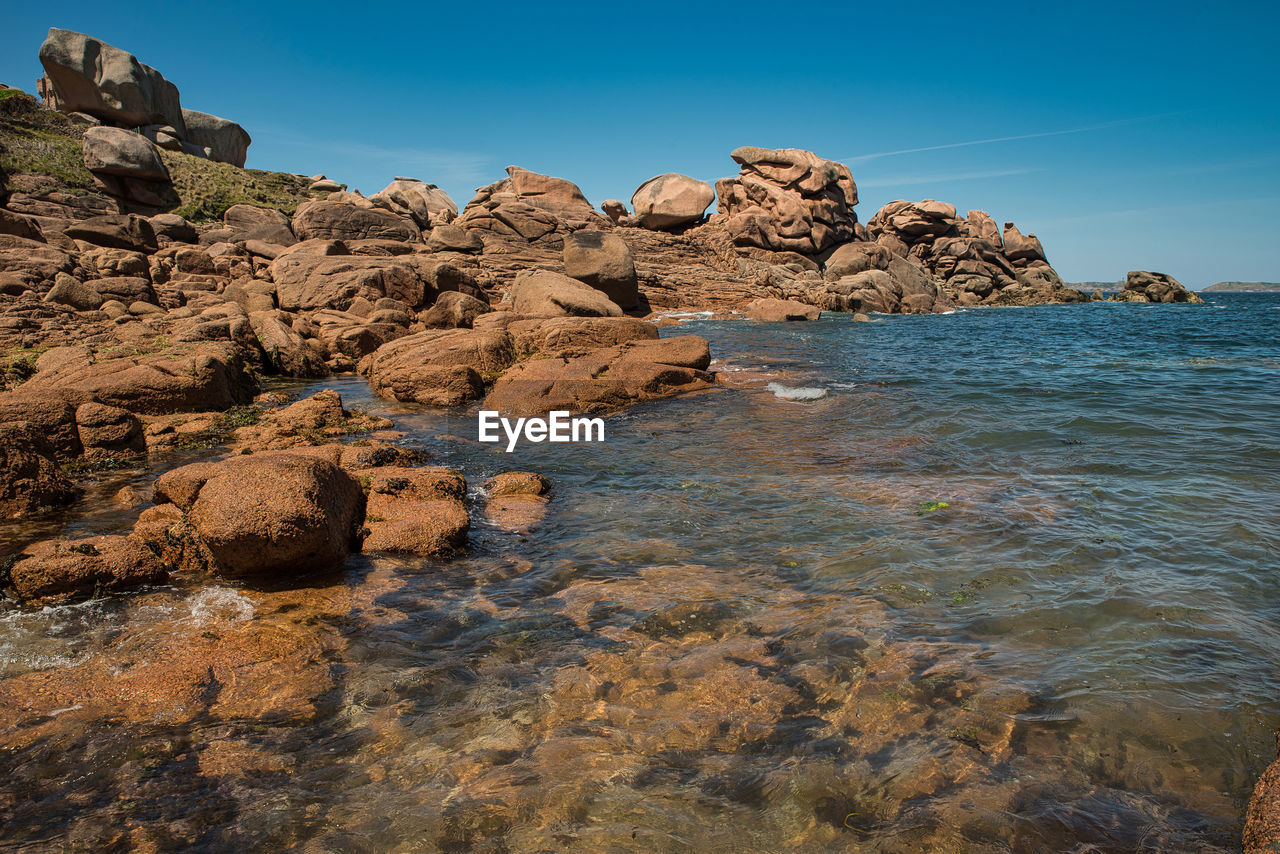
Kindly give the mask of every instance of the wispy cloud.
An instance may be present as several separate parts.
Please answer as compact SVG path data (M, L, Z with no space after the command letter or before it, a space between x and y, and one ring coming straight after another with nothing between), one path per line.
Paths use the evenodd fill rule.
M279 144L320 153L338 160L357 161L376 164L385 171L419 178L436 184L474 184L485 183L502 176L489 174L502 171L495 167L492 157L484 153L432 148L392 147L339 140L319 140L288 130L276 128L259 129L260 136L271 138Z
M1012 168L1008 169L939 174L915 174L856 180L859 188L871 188L904 186L972 180L981 180L1022 175L1045 171L1037 168Z
M1047 219L1037 222L1038 227L1042 228L1046 225L1058 225L1077 222L1089 222L1105 219L1116 219L1151 216L1157 214L1170 214L1182 216L1188 211L1189 205L1186 201L1173 204L1093 212L1083 215ZM1242 198L1195 203L1193 207L1197 211L1212 208L1231 207L1264 204L1270 205L1280 201L1280 196L1264 196L1262 197Z
M1009 142L1050 137L1087 133L1152 120L1175 114L1167 113L1136 117L1080 127L999 137L940 144L859 155L839 159L843 162L853 163L887 157Z

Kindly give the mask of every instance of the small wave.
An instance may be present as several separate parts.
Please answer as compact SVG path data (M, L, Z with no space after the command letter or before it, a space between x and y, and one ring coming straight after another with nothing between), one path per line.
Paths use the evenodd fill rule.
M829 391L825 388L809 387L790 387L774 381L765 386L765 390L771 392L776 398L793 401L815 401L826 397Z
M251 619L254 614L254 607L250 601L233 589L222 587L211 587L200 591L189 599L191 617L199 626L211 622L242 622Z

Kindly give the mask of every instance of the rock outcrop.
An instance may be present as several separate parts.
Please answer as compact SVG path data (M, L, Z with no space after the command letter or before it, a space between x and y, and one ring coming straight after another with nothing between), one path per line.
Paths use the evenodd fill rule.
M179 89L157 70L140 62L134 55L82 33L52 27L38 54L46 74L39 82L39 93L49 107L71 114L82 114L115 128L138 129L155 142L186 153L243 167L251 138L241 126L229 120L181 107Z
M516 166L508 166L508 177L478 189L474 198L465 206L458 223L467 229L480 229L506 235L517 235L531 242L554 232L573 230L588 226L599 226L609 221L596 212L577 186L568 180L544 175Z
M786 251L814 254L854 239L857 218L853 209L858 203L857 189L848 168L842 164L822 159L811 152L798 149L773 150L742 146L730 155L742 167L739 176L717 181L718 211L727 216L726 226L735 244L782 252Z
M923 268L944 288L950 300L961 306L1035 304L1085 301L1086 295L1069 287L1047 262L1043 248L1034 234L1023 235L1013 223L1006 223L1001 233L988 213L974 209L961 219L953 205L928 199L920 202L896 201L886 204L866 224L866 233L877 245Z
M1111 297L1111 301L1128 302L1174 303L1202 303L1203 299L1197 294L1187 289L1169 274L1144 271L1130 271L1126 276L1123 290Z

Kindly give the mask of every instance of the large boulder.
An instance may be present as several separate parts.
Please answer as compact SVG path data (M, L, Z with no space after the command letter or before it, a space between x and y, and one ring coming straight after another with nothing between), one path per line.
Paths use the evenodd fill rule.
M78 359L48 370L40 370L23 385L22 396L54 393L76 405L93 400L141 414L160 414L176 412L222 410L247 401L255 390L254 380L229 343L187 345L168 351L143 355L121 354L114 358ZM252 333L246 318L243 327Z
M458 472L438 467L410 468L386 467L373 470L365 475L369 480L367 533L363 545L365 550L443 558L465 548L470 517L466 508L467 484Z
M434 185L413 178L397 177L384 189L369 197L369 201L398 215L411 218L423 230L452 222L458 213L458 208L445 191Z
M438 406L456 406L478 398L484 394L485 381L494 377L511 365L515 356L510 336L504 331L463 329L430 329L389 342L360 362L359 371L368 377L371 387L381 396L403 401Z
M726 226L735 243L775 251L791 251L812 255L854 238L857 218L853 210L858 201L856 185L847 167L800 149L773 150L743 146L730 154L741 167L739 177L718 180L719 211L727 216Z
M666 173L652 178L640 185L631 197L635 220L641 227L654 230L670 229L696 222L702 218L706 210L715 200L715 190L707 183L679 173Z
M602 292L613 302L624 309L635 308L639 302L638 279L632 256L627 244L618 235L595 230L582 230L568 234L564 239L563 256L566 274Z
M341 564L355 545L366 502L358 479L320 457L282 452L265 452L214 463L197 463L168 472L159 478L154 491L157 504L172 503L185 513L185 523L208 556L208 568L221 576L278 578L331 569Z
M185 137L188 142L200 148L208 150L209 159L243 168L247 157L247 149L252 141L251 136L238 123L216 116L193 110L183 109L182 114L184 119L186 131Z
M142 542L131 536L98 536L74 540L52 540L40 542L28 547L17 557L9 571L9 582L19 599L26 601L60 602L147 584L162 583L168 579L168 571L160 559Z
M155 145L140 134L114 127L99 126L86 129L83 139L84 165L90 172L151 181L169 181L170 175Z
M396 299L415 309L425 304L433 288L430 273L411 256L405 258L352 256L328 256L289 254L279 256L270 266L280 308L287 311L308 311L327 308L346 310L358 297L373 302L385 297Z
M39 510L67 504L76 498L76 490L59 466L54 449L37 425L24 421L8 421L0 425L0 518L10 519L23 517Z
M483 406L509 416L540 415L555 410L595 413L609 412L637 402L709 388L715 379L706 371L711 361L706 339L692 335L654 340L636 340L573 357L550 357L523 361L499 377Z
M268 244L287 247L295 245L298 241L292 230L289 217L277 210L245 204L236 204L227 208L223 216L224 225L234 233L234 239L238 241L258 240Z
M299 205L292 220L292 231L301 240L315 239L348 240L379 239L409 242L420 242L421 232L413 222L386 210L337 201L318 200Z
M154 253L158 250L157 238L150 222L144 217L133 214L106 214L81 221L63 231L69 237L98 246L121 249L149 254Z
M569 276L547 270L528 270L519 274L511 286L508 296L515 314L533 317L574 316L618 317L624 315L621 307L610 299L602 292Z
M80 33L52 27L38 54L47 76L41 82L41 94L50 106L67 113L81 112L115 125L134 127L152 124L170 125L185 137L186 130L178 89L155 69L141 63L132 54Z

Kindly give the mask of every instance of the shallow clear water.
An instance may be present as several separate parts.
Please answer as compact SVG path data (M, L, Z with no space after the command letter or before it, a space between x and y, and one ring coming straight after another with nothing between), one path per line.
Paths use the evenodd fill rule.
M0 697L26 709L0 745L0 848L298 849L312 851L1234 851L1251 784L1275 753L1280 564L1280 297L1211 294L1209 306L1086 305L775 325L704 321L677 328L709 337L726 387L612 416L604 445L523 445L510 456L475 443L475 415L415 410L371 399L362 380L331 381L351 404L382 410L441 463L462 467L474 487L498 470L539 470L556 486L547 519L530 534L514 534L487 523L477 495L469 557L445 563L354 558L345 573L289 589L179 588L35 613L10 611L0 623ZM116 690L127 709L112 717L68 702L67 683ZM204 654L219 658L203 694L184 689ZM281 653L273 670L235 644Z

